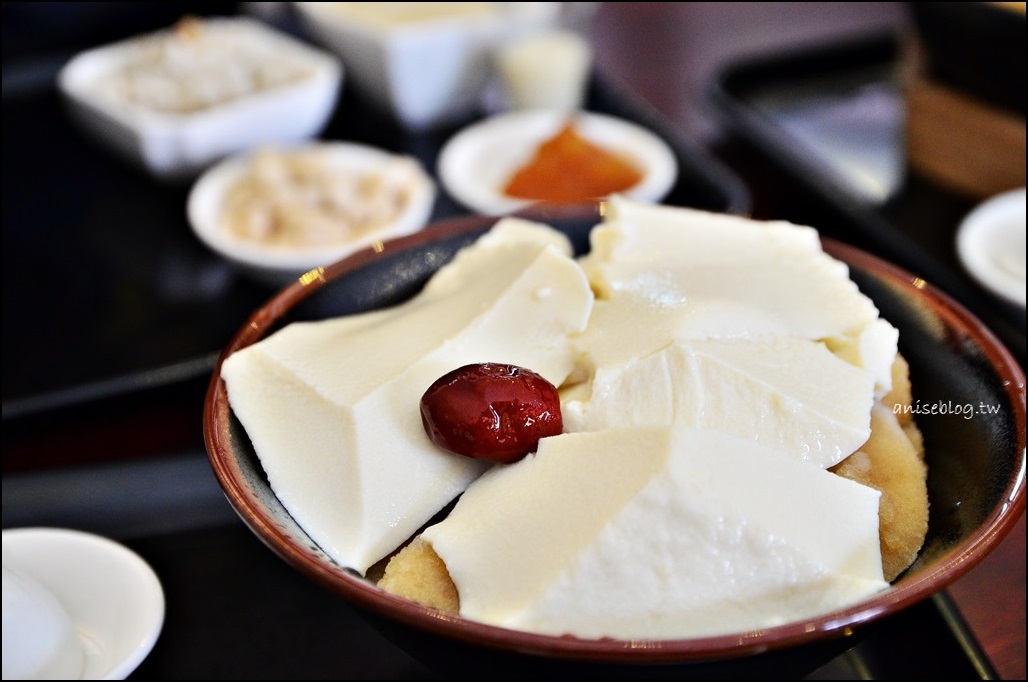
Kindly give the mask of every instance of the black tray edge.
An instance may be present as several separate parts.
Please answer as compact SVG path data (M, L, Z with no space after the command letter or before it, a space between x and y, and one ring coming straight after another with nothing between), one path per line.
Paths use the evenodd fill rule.
M98 401L187 382L211 374L221 351L215 351L210 353L164 366L128 373L96 381L16 399L5 401L2 406L2 421L6 422L38 415L42 413L64 409L89 402Z

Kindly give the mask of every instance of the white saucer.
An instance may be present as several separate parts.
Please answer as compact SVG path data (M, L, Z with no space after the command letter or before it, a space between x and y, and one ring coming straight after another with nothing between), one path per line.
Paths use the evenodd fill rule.
M533 202L507 196L500 190L515 170L528 161L541 142L555 134L569 116L564 112L545 110L525 110L492 116L462 130L452 137L441 151L438 164L438 175L442 184L452 197L471 210L488 215L503 215L525 208ZM667 194L677 179L678 169L676 157L667 144L652 132L633 123L610 116L588 112L578 112L575 119L578 132L592 142L628 155L642 166L645 175L638 184L621 194L642 201L659 201Z
M54 528L3 529L2 548L4 563L33 579L51 592L65 609L83 641L85 660L81 679L124 679L144 660L156 642L164 620L165 604L163 592L158 578L146 562L126 547L106 538L79 531Z
M1020 188L1002 193L985 201L969 213L961 223L957 233L956 246L962 264L979 283L1004 299L1022 308L1026 307L1026 188Z
M272 246L235 237L222 228L220 215L227 191L248 169L253 157L253 153L245 152L226 158L205 171L191 188L187 201L186 212L195 235L208 247L258 279L276 286L283 286L313 268L334 262L381 241L407 235L422 229L430 218L437 192L435 183L419 164L413 178L406 206L394 219L343 243L291 248ZM350 173L375 173L398 158L397 154L364 144L336 141L315 141L276 145L275 149L281 152L299 152L305 150L322 153L327 167Z

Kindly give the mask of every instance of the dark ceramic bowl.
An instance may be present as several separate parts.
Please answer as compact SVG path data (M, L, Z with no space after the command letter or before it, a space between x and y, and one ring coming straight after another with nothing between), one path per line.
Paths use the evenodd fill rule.
M951 413L917 416L926 443L931 511L928 537L918 559L891 587L859 604L812 619L739 635L655 641L588 640L538 635L490 626L443 614L389 594L329 559L293 520L273 494L243 428L231 412L218 364L210 385L205 408L204 430L211 465L231 504L258 537L294 568L355 606L408 653L445 676L487 678L536 676L605 677L795 677L808 673L853 645L866 626L925 600L977 565L1004 538L1025 508L1025 379L1021 367L987 329L964 309L920 279L856 249L828 241L825 250L849 264L855 281L900 331L900 349L910 363L916 402L922 405L949 405ZM361 252L281 291L250 318L223 352L222 359L290 322L349 314L395 304L413 295L439 266L492 225L496 218L469 217L436 224L417 234L386 243L382 250ZM567 232L579 253L587 249L589 229L600 220L596 207L533 210L525 214ZM967 418L953 414L952 405L988 406L989 412Z

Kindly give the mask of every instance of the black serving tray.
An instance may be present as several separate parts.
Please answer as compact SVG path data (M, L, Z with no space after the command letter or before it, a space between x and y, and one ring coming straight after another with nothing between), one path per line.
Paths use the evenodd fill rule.
M248 279L207 249L191 233L184 210L189 186L162 183L121 161L75 128L64 110L54 82L59 69L83 44L71 50L4 55L3 77L3 420L209 375L219 351L252 311L275 292L266 286ZM630 120L654 131L673 148L681 172L665 203L730 212L747 212L749 192L736 176L706 151L691 143L642 100L622 86L595 73L588 89L586 108ZM406 132L344 84L343 94L322 138L361 142L417 157L433 175L441 146L469 119L427 133ZM466 212L440 189L432 217L437 220Z
M748 57L722 67L710 84L708 93L712 106L734 136L803 189L807 213L780 217L812 222L823 234L849 243L889 260L945 291L983 320L1025 366L1025 311L986 293L963 269L955 250L955 234L961 220L978 202L948 190L909 168L904 149L905 112L902 93L909 74L909 37L890 33L864 36L848 42L804 47L788 52ZM857 180L858 174L845 172L866 162L870 150L876 150L878 159L897 164L894 182L878 182L872 191Z
M269 549L240 521L217 485L203 451L187 451L165 457L3 476L3 528L42 526L73 528L110 537L135 550L156 570L166 598L166 622L153 650L131 679L449 679L449 675L413 658L349 604L296 571ZM906 679L996 679L996 674L945 592L863 629L851 647L825 664L823 656L804 676L811 680ZM784 677L784 671L765 670L760 678ZM646 677L660 677L659 671L645 670Z

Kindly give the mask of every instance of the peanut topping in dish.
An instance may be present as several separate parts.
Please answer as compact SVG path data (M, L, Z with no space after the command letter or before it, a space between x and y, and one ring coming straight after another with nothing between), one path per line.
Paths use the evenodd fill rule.
M311 73L310 69L276 52L273 45L260 44L251 34L231 30L232 26L224 26L187 16L178 22L171 30L140 39L135 48L135 53L124 65L107 76L100 86L113 96L155 111L177 114L185 114L198 111L248 95L273 88L308 77Z
M224 229L238 238L276 246L295 248L334 244L352 241L397 219L411 201L413 188L421 175L414 159L399 157L388 160L375 170L348 168L334 161L330 150L302 149L285 152L264 149L256 152L243 175L228 188L224 204L222 219Z

